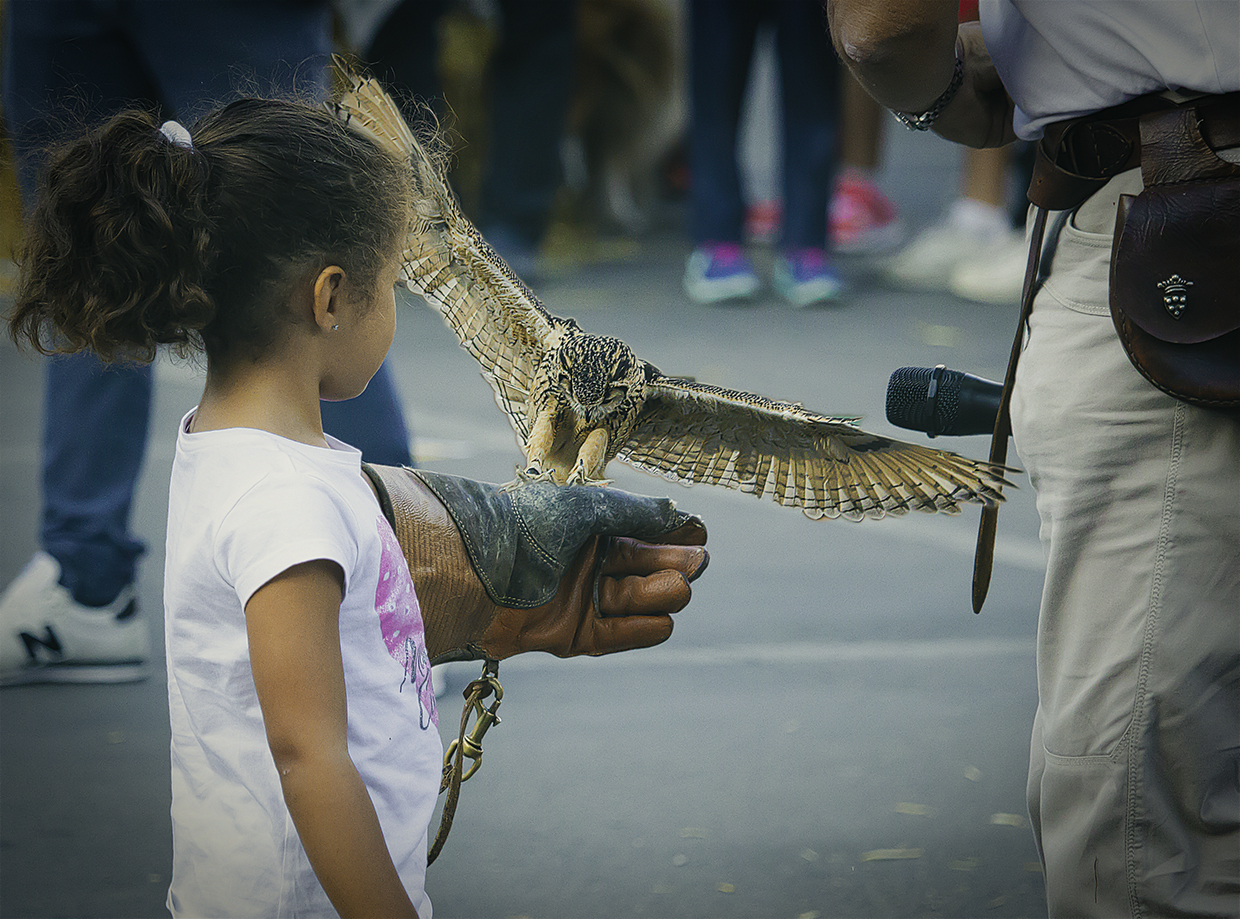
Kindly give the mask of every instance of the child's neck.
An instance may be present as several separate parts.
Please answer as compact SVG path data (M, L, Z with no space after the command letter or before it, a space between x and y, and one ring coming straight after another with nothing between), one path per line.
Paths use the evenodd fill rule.
M204 391L191 426L191 432L241 427L263 430L299 442L326 448L327 443L323 433L317 379L305 374L289 373L281 363L238 363L222 372L209 367Z

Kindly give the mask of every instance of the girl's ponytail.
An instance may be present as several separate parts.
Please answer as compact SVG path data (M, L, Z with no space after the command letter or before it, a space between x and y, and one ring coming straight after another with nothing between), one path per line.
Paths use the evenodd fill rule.
M289 291L296 278L338 263L362 289L379 282L379 272L407 231L413 191L407 164L348 127L323 108L285 100L241 99L201 118L188 137L171 127L162 130L148 113L124 112L52 157L27 234L10 334L45 353L92 349L104 358L152 359L158 343L205 350L209 361L256 359L281 341L289 323L305 320L289 310Z
M59 151L50 161L21 251L22 276L9 326L13 339L28 339L42 353L71 352L89 348L108 361L119 357L152 360L157 344L173 344L185 351L200 345L199 332L215 317L216 307L205 283L211 269L212 231L206 200L210 169L206 157L172 127L162 132L150 113L127 111Z

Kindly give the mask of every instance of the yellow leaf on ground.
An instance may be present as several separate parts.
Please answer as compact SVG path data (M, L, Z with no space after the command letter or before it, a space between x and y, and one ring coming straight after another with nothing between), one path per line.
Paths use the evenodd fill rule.
M925 850L921 848L893 848L889 849L878 849L862 853L861 861L894 860L913 859L920 858Z
M990 823L994 825L1004 825L1016 827L1024 827L1026 824L1026 819L1022 816L1018 814L1002 813L991 814Z

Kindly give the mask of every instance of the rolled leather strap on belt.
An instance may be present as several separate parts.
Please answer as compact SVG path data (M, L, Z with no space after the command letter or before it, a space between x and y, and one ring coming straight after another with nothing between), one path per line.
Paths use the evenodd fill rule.
M1066 210L1076 207L1116 175L1141 164L1141 117L1150 113L1175 108L1194 108L1202 137L1211 149L1216 150L1240 145L1240 96L1240 92L1205 97L1177 103L1160 94L1150 94L1082 118L1062 121L1047 126L1037 148L1037 155L1028 194L1030 201L1049 210Z

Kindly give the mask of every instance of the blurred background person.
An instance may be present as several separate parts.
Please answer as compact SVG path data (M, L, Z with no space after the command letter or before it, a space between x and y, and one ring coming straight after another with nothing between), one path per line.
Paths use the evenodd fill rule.
M6 124L15 155L22 198L34 201L42 152L86 123L97 122L126 107L147 106L189 124L210 105L236 95L239 87L266 93L326 94L332 15L327 0L197 0L188 4L141 0L122 4L100 0L10 0L5 7L3 96ZM143 678L147 673L149 634L135 587L136 567L146 545L129 530L130 511L146 445L152 390L150 365L104 364L88 353L48 360L42 452L42 503L37 552L0 598L0 686L26 682L117 682ZM411 464L410 437L391 378L382 368L362 397L323 406L324 423L331 434L359 446L370 463Z
M871 98L850 74L846 73L842 80L840 165L829 207L829 232L832 250L842 255L879 255L890 252L904 241L906 229L895 205L879 187L876 176L881 164L884 140L890 114Z
M1019 298L1028 254L1023 229L1024 209L1013 189L1027 187L1029 157L1023 155L1024 144L962 152L960 193L936 222L920 231L886 266L887 279L906 289L947 290L967 300L1014 304Z
M961 298L983 302L1015 304L1021 294L1027 254L1023 228L1027 203L1024 194L1032 169L1032 147L1022 142L1000 148L962 150L960 193L935 224L922 229L884 268L888 280L906 289L949 290ZM962 0L959 9L959 22L970 22L978 20L978 0Z
M482 234L522 279L537 283L539 250L550 223L552 210L564 178L561 149L571 95L575 28L573 0L496 0L500 34L486 75L489 89L489 126L477 224Z
M472 159L480 168L476 190L469 175L457 175L457 189L480 232L526 283L538 281L540 252L564 178L561 150L573 87L576 10L575 0L502 0L471 5L459 15L473 19L469 33L473 44L463 62L449 61L448 67L481 63L481 92L477 98L454 98L462 83L446 87L442 70L445 15L457 15L449 0L403 0L379 16L367 0L342 0L341 9L354 49L378 78L406 96L406 103L421 101L451 127L464 128L463 142L485 151ZM413 122L422 116L416 106L406 105L406 117ZM454 112L464 112L465 125L456 124Z
M779 295L798 308L837 299L844 286L827 253L827 211L836 167L837 145L839 65L826 37L822 6L814 0L689 0L690 70L690 234L694 250L687 260L683 284L690 299L703 304L751 298L762 285L743 243L745 204L737 158L742 106L759 30L764 24L773 25L782 99L782 228L772 284Z

